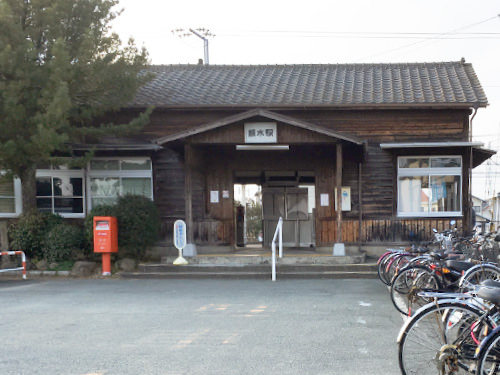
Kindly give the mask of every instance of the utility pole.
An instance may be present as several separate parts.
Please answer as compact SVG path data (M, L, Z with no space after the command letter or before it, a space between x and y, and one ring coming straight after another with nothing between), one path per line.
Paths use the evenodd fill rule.
M215 34L213 34L207 29L203 28L199 28L195 30L191 28L187 31L183 29L177 29L171 30L171 32L181 38L186 37L190 37L188 36L194 35L198 37L203 40L204 46L204 64L209 66L209 52L208 37L215 37Z

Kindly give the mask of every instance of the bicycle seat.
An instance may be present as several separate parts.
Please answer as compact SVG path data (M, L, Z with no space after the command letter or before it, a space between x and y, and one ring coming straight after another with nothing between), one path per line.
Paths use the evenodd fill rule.
M448 268L461 272L461 271L465 271L472 267L473 265L472 263L464 261L454 260L447 260L445 263Z
M429 249L425 247L419 247L417 248L412 248L409 250L411 253L418 254L423 254L429 251Z
M493 282L499 285L493 286L484 286L484 285L480 287L477 293L477 296L493 303L496 305L500 305L500 283L498 282Z
M490 279L485 279L487 280L483 280L480 285L482 286L486 286L491 287L500 288L500 281L498 281Z
M442 260L446 259L446 255L440 253L432 252L428 254L433 258L437 260Z

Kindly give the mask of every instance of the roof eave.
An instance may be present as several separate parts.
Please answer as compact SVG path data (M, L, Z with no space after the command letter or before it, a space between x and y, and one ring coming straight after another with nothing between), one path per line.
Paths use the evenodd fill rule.
M482 102L478 103L429 103L407 104L394 103L386 104L368 104L346 105L338 104L310 105L302 104L290 105L268 104L252 104L244 105L240 104L212 105L167 105L155 104L155 109L180 110L233 110L259 108L263 108L275 110L285 109L287 110L294 109L299 110L303 109L308 110L320 109L347 110L377 110L382 109L386 110L397 109L458 109L485 108L490 104ZM141 110L149 107L149 105L133 105L123 108L128 109Z

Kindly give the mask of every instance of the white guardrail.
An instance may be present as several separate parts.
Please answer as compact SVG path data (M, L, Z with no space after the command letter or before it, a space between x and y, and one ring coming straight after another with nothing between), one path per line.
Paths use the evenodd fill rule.
M7 269L0 269L0 272L7 272L12 271L23 270L23 279L26 279L26 257L24 252L22 251L6 251L4 252L0 252L0 256L2 256L21 255L22 259L22 267L11 268Z
M272 281L276 281L276 239L278 236L279 242L279 257L282 258L283 256L283 249L282 232L283 222L282 217L280 217L275 231L271 246L272 248Z

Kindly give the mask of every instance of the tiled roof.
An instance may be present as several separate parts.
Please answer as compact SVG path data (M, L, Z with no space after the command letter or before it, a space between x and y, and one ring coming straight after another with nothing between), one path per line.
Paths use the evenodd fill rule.
M150 106L183 108L188 107L318 107L397 106L478 106L483 107L487 105L487 99L471 64L462 62L371 64L283 65L185 65L153 66L149 68L154 74L154 78L139 91L130 106L137 107Z

